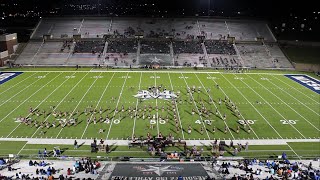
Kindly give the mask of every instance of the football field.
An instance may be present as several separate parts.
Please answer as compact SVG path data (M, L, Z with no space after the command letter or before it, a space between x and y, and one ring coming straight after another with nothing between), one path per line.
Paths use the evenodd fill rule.
M212 72L126 71L119 72L79 71L26 71L0 85L0 138L31 138L82 139L101 138L111 140L125 140L133 136L145 138L148 132L154 137L160 133L167 137L170 133L175 139L194 140L206 140L223 139L227 140L250 139L319 139L320 119L320 94L296 82L282 74L266 73L240 73L236 74ZM153 86L168 90L178 95L176 100L155 98L145 99L138 99L134 97L140 90L150 90Z

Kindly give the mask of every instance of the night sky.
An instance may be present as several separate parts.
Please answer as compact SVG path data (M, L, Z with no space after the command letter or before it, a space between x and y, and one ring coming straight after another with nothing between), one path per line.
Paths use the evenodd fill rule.
M315 5L316 1L306 0L304 1L274 0L186 0L0 0L0 30L9 27L32 27L38 22L40 17L56 16L124 16L162 17L167 18L180 17L211 16L211 17L260 19L267 20L272 30L278 35L285 35L281 37L287 38L286 34L293 38L298 37L308 37L312 38L320 32L320 6ZM286 24L286 29L280 33L283 22ZM309 31L299 29L302 23Z

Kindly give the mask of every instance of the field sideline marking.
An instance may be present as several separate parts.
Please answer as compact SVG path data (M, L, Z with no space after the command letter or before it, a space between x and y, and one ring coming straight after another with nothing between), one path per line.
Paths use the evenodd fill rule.
M107 85L108 86L105 86L104 90L101 96L100 95L100 99L99 99L95 108L96 109L97 109L102 99L102 98L104 95L106 91L109 86L109 85L115 74L114 72ZM87 124L85 128L81 137L81 139L82 139L88 127L91 122L92 116L93 118L93 112L92 115L90 117L90 122L88 123L87 121Z
M248 87L254 92L264 101L265 101L267 105L268 105L277 113L285 120L287 119L277 110L267 101L258 93L253 89L246 83L241 79L239 80L246 85ZM294 129L304 138L306 138L299 130L290 123L288 124ZM235 75L233 75L236 77L239 77Z
M253 129L252 127L251 129L251 125L248 123L246 123L249 128L250 128L257 138L258 139L260 139ZM221 90L225 96L229 99L228 95L226 94L224 90L220 87ZM244 121L245 120L246 120L243 116L241 112L240 115ZM215 80L212 78L210 79L216 84L217 84ZM208 75L211 77L211 76L209 73Z
M181 123L180 113L177 105L177 102L175 102L176 110L177 108L177 114L179 119L180 127L182 132L182 136L184 140L185 139L184 132L184 130ZM169 72L168 75L171 86L172 92L174 88L173 87L173 86Z
M235 139L234 136L231 131L227 123L226 124L226 120L224 120L222 115L220 111L218 109L215 103L213 103L215 108L216 108L219 114L221 119L224 123L227 128L233 139ZM203 88L211 100L213 100L211 96L207 91L205 87L202 82L196 74L194 74L197 78L198 80L201 84Z
M20 81L13 86L12 86L4 91L3 90L0 94L1 95L9 90L14 87L18 85L28 79L37 74L38 73L33 73L33 74L29 76L21 81Z
M92 87L94 83L95 85L95 82L100 78L96 78L92 83L91 85L87 90L79 101L78 103L72 112L69 117L69 120L73 115L74 113L77 109L81 102L90 90ZM57 138L60 134L64 128L65 127L61 127L60 131L59 132L56 137ZM99 77L101 74L100 72Z
M157 135L158 137L160 132L159 127L159 120L158 116L159 118L158 109L156 109L156 112L157 116L156 114L157 124L157 131L158 135ZM155 86L156 89L158 89L156 83L156 81L157 77L155 72L154 72ZM156 97L156 108L158 108L158 102Z
M268 91L276 97L286 105L292 110L306 121L312 126L319 131L319 129L313 124L309 121L303 116L289 105L279 97L271 91L267 89L264 85L261 84L257 81L251 77L250 76L248 76L261 86L268 90ZM301 103L302 102L298 100L290 94L285 91L283 91L295 99L299 102ZM271 83L275 86L276 86L275 84L269 81ZM312 110L315 113L319 116L320 115Z
M204 74L208 73L213 74L234 74L236 73L228 72L221 72L203 71L198 72L200 71L195 72L190 70L191 71L174 71L176 70L170 71L134 71L129 71L131 70L123 71L115 71L109 70L103 71L99 70L94 71L91 70L87 71L9 71L12 72L85 72L99 72L110 73L117 72L121 73L125 72L144 73L173 73L177 74L184 73L193 73ZM286 75L291 75L287 73L280 74L282 73L248 73L244 72L239 74L258 74L273 75L277 75L281 76ZM294 75L298 75L296 74L291 74ZM93 67L92 69L94 69Z
M133 126L132 138L135 132L136 121L137 117L138 107L139 99L136 100L136 104L135 111L136 109L135 114L135 116ZM139 87L138 87L140 91L142 77L142 73L140 73L140 76Z
M44 101L45 103L46 98L47 99L57 90L68 80L70 79L67 79L63 81L60 85L61 86L56 87L51 93L38 104L39 105L34 108L35 109L37 109ZM23 123L19 123L19 125L10 132L7 136L8 137ZM28 113L30 114L26 117L28 117L33 113ZM76 73L71 74L73 75Z
M190 90L189 89L189 94L191 97L193 101L194 105L196 108L199 116L201 120L203 126L210 141L210 139L211 139L207 130L207 128L204 123L201 114L200 116L200 112L195 101L194 102L194 98ZM182 76L185 83L187 87L188 89L189 87L189 86L186 81L183 74L181 73Z
M289 86L293 89L297 91L301 94L313 101L317 103L318 104L320 104L319 101L317 101L312 98L308 96L304 93L299 90L299 89L294 87L289 84L274 76L271 77L273 77L279 81L287 85L288 86Z
M239 92L239 89L235 88L238 92L238 93L242 95L242 97L246 99L247 101L256 111L267 123L277 134L281 139L283 139L282 137L278 132L270 123L257 109L243 94L240 90ZM235 87L227 78L222 75L222 77L228 81L228 83L234 87Z
M128 76L129 72L128 71L126 77L122 86L122 88L119 95L117 103L115 108L119 107L118 106L123 92L124 86L128 78ZM106 139L108 140L108 139L111 129L114 119L115 114L116 116L116 111L114 111L114 112L111 123L110 124Z
M245 139L239 140L235 139L237 140L232 140L235 144L239 143L243 144L247 142L251 145L287 145L288 142L302 143L304 142L315 143L319 143L319 139L258 139ZM67 145L73 145L74 141L74 139L56 139L34 138L0 138L1 141L13 141L11 142L20 141L27 141L29 145L30 144L47 144L54 145L52 144ZM187 146L200 145L198 146L208 145L212 145L212 140L186 140ZM131 140L108 140L109 144L113 144L113 143L120 146L128 146L128 142ZM79 139L78 143L79 142L81 141L85 145L89 145L89 147L92 142L92 139ZM229 144L231 140L225 140L226 144Z
M25 103L23 102L25 102L29 99L36 93L45 86L41 86L43 87L39 89L31 95L21 103L14 109L3 118L0 120L0 122L1 122L11 114L23 104ZM39 79L34 82L34 83L38 81L39 80L41 79ZM48 72L46 75L49 74Z
M82 77L83 78L79 80L81 81L77 81L79 82L75 85L74 86L64 97L59 103L60 104L56 105L52 111L55 111L57 108L63 101L73 90L73 89L77 87L77 86L84 78L85 77L86 77L88 73ZM45 123L47 120L51 115L51 112L44 121ZM32 138L38 130L40 127L34 132L34 134L30 137Z

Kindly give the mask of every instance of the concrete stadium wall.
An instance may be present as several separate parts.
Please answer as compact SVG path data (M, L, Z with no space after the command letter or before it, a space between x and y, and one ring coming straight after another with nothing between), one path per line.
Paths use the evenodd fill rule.
M320 72L320 64L314 64L298 63L293 63L294 66L296 70L300 71L315 72Z

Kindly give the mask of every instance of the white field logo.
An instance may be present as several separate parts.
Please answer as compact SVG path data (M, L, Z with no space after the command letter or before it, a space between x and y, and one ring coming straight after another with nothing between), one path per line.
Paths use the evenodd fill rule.
M311 89L315 90L316 91L320 91L320 84L316 81L306 76L291 76L291 77L300 82L303 83L303 84Z
M14 74L16 73L2 73L4 74L0 74L0 83L4 81L12 76L16 75Z
M166 90L162 92L157 89L153 91L143 90L137 91L139 92L135 95L132 95L136 98L145 100L154 99L161 99L168 100L177 98L177 95L172 91Z

